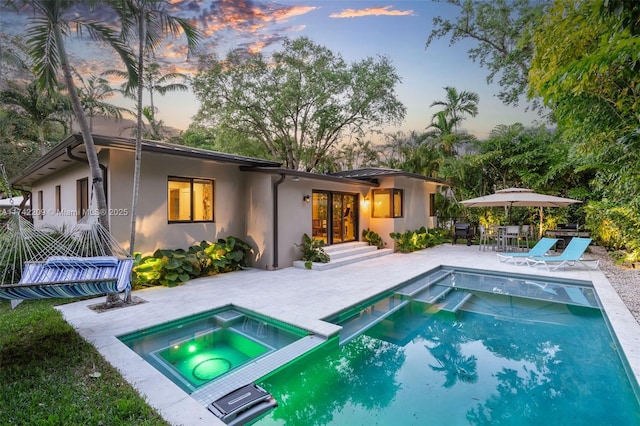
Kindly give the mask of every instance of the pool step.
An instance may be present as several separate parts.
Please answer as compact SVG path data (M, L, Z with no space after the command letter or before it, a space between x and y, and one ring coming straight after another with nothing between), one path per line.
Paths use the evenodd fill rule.
M445 298L441 301L436 302L433 306L437 309L453 313L457 312L473 295L473 294L464 291L456 290L448 293Z
M324 263L313 262L311 269L319 271L333 269L342 266L370 259L388 255L393 253L393 249L380 249L365 242L352 242L348 243L338 244L324 247L325 252L330 255L330 262ZM293 264L294 267L305 269L305 262L301 260L296 260Z
M359 316L342 324L343 329L340 332L340 345L344 345L356 337L360 335L409 303L409 300L405 300L396 304L387 310L379 311L372 308L362 311Z
M421 292L421 291L451 275L454 272L450 270L441 270L428 274L427 276L421 277L412 282L405 285L399 290L395 293L407 297L412 297L417 294Z
M450 292L453 290L452 287L435 284L429 286L412 297L413 300L429 304L433 304L442 299Z

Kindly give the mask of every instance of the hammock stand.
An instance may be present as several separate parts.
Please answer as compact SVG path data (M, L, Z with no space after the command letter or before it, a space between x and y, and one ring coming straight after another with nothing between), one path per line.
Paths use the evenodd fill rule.
M133 264L133 259L103 226L99 224L96 217L88 214L75 225L59 228L36 228L26 219L21 216L18 208L12 207L9 218L0 230L0 300L11 300L12 309L25 299L62 298L102 295L108 293L129 292L131 287L130 281ZM0 167L8 190L9 186L3 163Z

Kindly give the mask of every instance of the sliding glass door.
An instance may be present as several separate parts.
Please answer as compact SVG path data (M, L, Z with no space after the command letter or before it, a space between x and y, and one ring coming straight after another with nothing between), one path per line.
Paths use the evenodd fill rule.
M358 225L357 220L357 203L358 195L356 194L317 191L313 193L312 202L312 234L314 238L323 240L327 244L332 244L357 240Z

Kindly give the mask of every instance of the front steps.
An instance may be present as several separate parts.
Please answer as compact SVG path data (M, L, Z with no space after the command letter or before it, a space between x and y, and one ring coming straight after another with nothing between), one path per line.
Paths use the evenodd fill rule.
M377 249L377 247L368 245L366 242L352 242L348 243L338 244L324 247L325 252L330 256L330 263L317 263L315 261L312 265L312 270L326 270L361 261L386 255L393 253L393 249ZM294 267L305 269L304 260L294 261Z

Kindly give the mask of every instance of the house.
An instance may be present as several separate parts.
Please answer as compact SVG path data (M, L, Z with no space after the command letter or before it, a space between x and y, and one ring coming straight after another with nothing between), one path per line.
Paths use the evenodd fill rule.
M387 169L360 169L331 174L318 174L281 168L277 162L147 140L142 142L142 160L137 212L135 250L147 254L161 248L186 248L203 240L213 241L230 236L239 237L254 246L253 267L275 269L291 266L301 255L295 244L300 243L304 232L330 245L361 240L362 230L369 228L378 233L389 247L394 247L389 233L434 226L433 198L438 188L446 182L411 173ZM89 167L81 135L75 133L60 143L11 182L15 188L31 192L33 219L36 226L74 223L93 208ZM103 172L112 235L127 249L129 243L135 139L94 135L94 140Z

